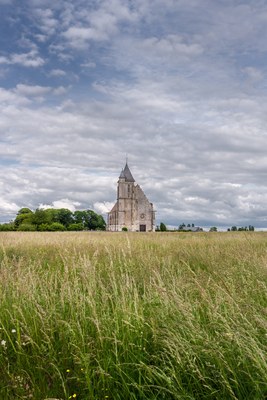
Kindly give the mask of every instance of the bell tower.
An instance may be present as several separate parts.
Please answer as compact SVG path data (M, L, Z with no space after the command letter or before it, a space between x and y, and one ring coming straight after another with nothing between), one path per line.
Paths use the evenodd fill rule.
M132 230L134 219L134 197L135 199L134 193L135 181L133 177L126 161L125 167L121 172L118 182L117 194L118 214L118 224L121 228L126 227L131 227Z
M126 164L119 177L117 184L117 199L116 203L108 214L108 224L107 229L110 231L122 231L124 227L133 232L139 231L144 232L153 232L155 229L155 212L153 209L153 204L148 200L140 186L135 182L126 159Z

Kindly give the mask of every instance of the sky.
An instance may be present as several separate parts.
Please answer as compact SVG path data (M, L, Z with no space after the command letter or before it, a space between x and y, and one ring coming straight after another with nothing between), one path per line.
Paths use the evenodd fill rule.
M116 201L116 184L127 155L129 166L134 177L156 209L156 220L175 227L183 222L203 226L244 226L267 227L267 0L4 0L0 1L0 222L13 220L19 208L64 207L73 210L92 209L105 215Z

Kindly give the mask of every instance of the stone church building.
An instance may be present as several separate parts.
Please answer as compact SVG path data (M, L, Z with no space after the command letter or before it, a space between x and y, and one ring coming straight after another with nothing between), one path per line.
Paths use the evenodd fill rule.
M136 184L126 161L126 164L119 177L117 189L117 202L108 214L108 218L107 231L122 231L123 228L127 228L128 231L135 231L150 232L155 230L155 212L153 209L153 204L148 200L140 186Z

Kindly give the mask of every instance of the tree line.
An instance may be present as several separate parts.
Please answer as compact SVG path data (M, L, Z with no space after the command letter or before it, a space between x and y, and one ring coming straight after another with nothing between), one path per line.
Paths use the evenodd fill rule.
M101 230L105 230L106 226L104 218L100 215L91 210L76 211L72 212L69 210L64 208L58 209L43 209L39 208L34 211L28 208L21 208L18 212L14 221L8 223L0 224L0 231L64 231Z

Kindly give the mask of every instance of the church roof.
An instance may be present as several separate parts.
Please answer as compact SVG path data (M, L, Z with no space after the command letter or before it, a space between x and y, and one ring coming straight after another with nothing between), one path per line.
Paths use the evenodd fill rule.
M122 170L120 175L119 178L119 179L123 179L121 178L126 179L124 172L124 170Z
M122 174L125 176L123 176L127 182L135 182L135 181L128 166L127 161L126 164L123 171L122 170L121 176Z

